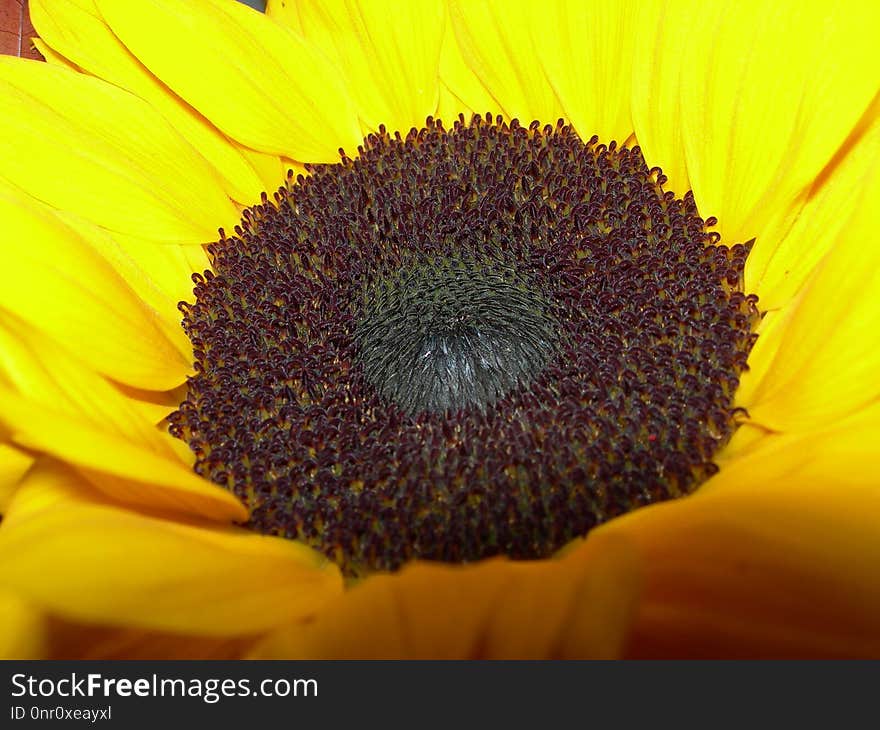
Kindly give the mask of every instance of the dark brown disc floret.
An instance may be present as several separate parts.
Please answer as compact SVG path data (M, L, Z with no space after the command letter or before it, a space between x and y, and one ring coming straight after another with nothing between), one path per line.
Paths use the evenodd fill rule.
M712 458L736 427L733 397L755 338L756 298L742 292L743 267L751 244L724 246L699 216L692 196L663 192L663 173L646 167L640 150L582 141L568 125L522 127L486 117L458 121L450 131L434 120L407 135L371 134L355 158L313 167L246 212L235 234L209 246L213 270L195 278L195 304L180 304L196 360L186 399L171 419L171 432L187 441L196 454L196 472L234 491L251 508L250 528L303 541L331 556L350 574L397 567L412 557L464 562L502 553L519 559L544 557L603 521L643 505L687 494L717 469Z

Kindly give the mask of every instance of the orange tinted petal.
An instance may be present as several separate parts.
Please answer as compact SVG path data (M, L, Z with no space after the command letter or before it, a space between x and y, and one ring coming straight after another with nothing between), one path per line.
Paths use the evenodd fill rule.
M876 444L880 442L880 408L875 407L844 425L809 437L773 437L746 456L729 465L691 497L641 510L606 524L598 533L628 537L637 549L645 576L644 592L629 653L634 656L721 657L880 657L880 542L877 537L880 508L880 480L876 468Z
M393 576L371 577L326 608L313 622L281 630L261 644L253 655L259 658L449 658L610 658L618 655L627 634L638 591L637 569L626 546L610 541L587 541L560 559L516 564L500 558L465 567L417 562Z
M0 592L0 660L25 660L46 658L49 644L48 629L44 616L31 605L12 593Z

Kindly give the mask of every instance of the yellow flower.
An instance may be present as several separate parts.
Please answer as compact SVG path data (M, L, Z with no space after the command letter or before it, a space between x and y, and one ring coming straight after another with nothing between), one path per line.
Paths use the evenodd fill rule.
M31 0L31 14L47 64L0 58L0 131L0 195L3 259L0 283L0 651L12 656L513 657L561 656L880 656L880 480L874 467L880 435L880 243L876 236L880 202L880 10L864 3L553 2L549 3L412 2L270 2L266 16L229 1ZM701 216L715 216L723 244L754 240L742 285L764 314L734 404L748 414L730 442L713 457L721 470L688 497L638 509L604 524L551 559L519 562L496 558L465 566L421 562L346 585L339 567L305 544L243 529L248 512L237 496L194 473L192 451L160 424L184 399L194 357L176 303L193 300L191 275L211 267L204 245L235 229L243 211L308 163L336 163L382 125L393 132L487 110L508 120L568 122L581 137L637 145L679 196L692 189Z

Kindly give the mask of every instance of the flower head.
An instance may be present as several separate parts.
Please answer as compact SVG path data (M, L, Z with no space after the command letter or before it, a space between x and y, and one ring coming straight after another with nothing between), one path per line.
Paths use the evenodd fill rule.
M725 8L677 2L523 5L418 1L390 15L375 3L269 3L266 16L226 0L135 4L104 0L31 3L45 63L0 58L4 134L21 141L0 156L5 271L0 305L0 411L4 517L0 530L0 609L34 638L14 653L85 654L70 633L88 627L89 655L420 656L871 655L880 653L875 536L880 493L868 465L877 438L877 307L878 97L875 9L753 4Z

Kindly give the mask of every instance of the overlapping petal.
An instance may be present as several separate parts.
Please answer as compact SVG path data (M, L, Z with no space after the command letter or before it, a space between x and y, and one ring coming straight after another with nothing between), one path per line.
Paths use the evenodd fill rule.
M166 632L83 623L50 616L46 622L47 649L43 654L57 659L98 660L229 660L241 658L252 646L257 639L250 636L209 636L176 632Z
M219 132L214 125L175 95L135 59L110 30L98 12L92 0L61 0L50 2L35 0L28 5L32 21L43 42L49 45L54 52L83 70L121 87L146 100L206 159L218 174L228 195L239 203L251 204L257 201L264 187L258 173L231 141Z
M585 2L581 0L563 0L543 5L531 4L537 11L530 17L532 38L547 85L554 90L565 116L585 141L596 134L603 143L615 141L619 144L625 143L633 131L631 108L632 68L636 52L636 38L631 28L636 8L628 2Z
M248 636L311 614L343 587L338 569L322 556L293 541L261 536L239 528L211 526L207 523L185 522L137 513L100 500L65 467L47 461L34 469L17 493L0 532L0 585L53 614L75 620L205 636ZM53 565L51 582L44 579L46 565Z
M17 142L0 147L0 176L56 209L74 211L108 230L164 241L205 242L215 239L218 226L232 227L240 216L222 188L216 172L147 103L114 86L58 66L0 56L0 107L6 111L0 118L0 136Z
M173 439L153 426L136 406L97 374L54 343L12 320L5 320L0 331L0 419L11 443L20 447L54 455L82 469L99 489L122 502L222 520L246 519L246 510L231 493L194 475L190 464L181 459Z
M159 244L136 237L112 234L68 211L55 211L56 217L92 247L154 314L157 325L189 363L191 359L191 345L180 325L181 315L178 305L182 300L191 300L193 296L192 274L204 272L210 264L203 246L180 246Z
M731 5L693 3L690 8L697 19L687 44L678 51L683 54L680 92L682 137L690 182L702 213L718 217L721 234L727 240L746 240L760 233L771 215L793 204L796 196L810 186L844 142L876 95L880 64L874 41L880 31L880 9L873 5L852 4L844 8L831 4L806 4L790 1L768 4L757 0Z
M0 660L23 660L44 658L49 653L49 641L46 621L33 607L14 594L0 590Z
M748 291L760 292L762 310L779 310L794 299L817 266L838 240L851 237L850 220L857 209L866 205L878 210L876 183L872 189L871 177L880 164L880 89L873 102L837 153L808 189L790 206L774 210L760 237L760 243L751 253L746 263L745 286ZM865 235L864 229L856 235Z
M440 0L419 0L396 5L392 13L386 3L351 0L334 0L330 2L272 3L267 7L268 14L292 25L291 16L296 16L296 24L304 36L337 65L357 106L358 114L365 132L375 131L381 123L390 130L405 133L413 126L420 127L427 116L435 114L439 95L438 62L445 25L445 8Z
M438 118L450 126L461 114L468 118L474 113L500 113L500 106L464 59L461 48L450 20L448 18L441 48L438 71L440 83L437 113Z
M639 573L632 553L624 543L590 540L555 561L513 563L499 558L468 567L415 563L393 576L372 577L326 607L315 621L279 630L258 646L253 655L258 658L366 659L459 659L614 658L621 654L639 595Z
M693 497L637 511L601 527L598 534L625 536L637 547L645 577L645 587L629 652L637 656L728 657L873 657L880 655L880 551L876 537L880 500L880 481L871 466L880 437L880 409L876 406L821 433L770 438L758 450L726 467Z
M81 71L76 65L55 51L39 38L35 36L32 40L34 47L44 58L47 63L63 67L76 72Z
M647 0L634 11L635 52L633 62L631 110L636 137L649 166L661 166L667 179L665 189L674 191L679 197L691 189L684 152L680 90L684 59L683 49L687 46L693 31L692 26L699 15L699 9L688 3L670 2L666 0ZM715 215L713 211L702 209L704 216Z
M564 115L564 110L552 87L548 84L533 36L533 14L537 15L543 9L531 3L517 3L515 10L507 6L482 0L450 3L450 16L452 28L464 59L496 103L496 108L508 118L517 118L527 123L534 119L552 123ZM445 78L452 92L456 93L455 78Z
M14 314L39 331L74 350L94 369L118 380L141 388L160 390L176 387L190 370L189 348L179 333L170 334L170 327L162 327L160 315L140 297L87 240L65 225L46 207L11 188L0 186L0 217L4 222L4 234L0 247L4 265L0 270L0 308Z
M354 103L339 77L338 69L299 36L243 5L215 0L195 0L185 3L162 0L134 3L117 0L95 0L100 13L121 42L163 83L230 137L255 150L313 162L336 162L340 146L353 153L361 139Z
M9 443L0 441L0 515L4 514L19 483L33 463L33 456Z
M797 299L777 316L778 320L758 341L752 362L755 372L745 391L738 396L754 421L774 430L787 432L810 430L835 421L863 407L880 396L880 351L876 346L876 334L880 329L880 234L877 229L877 212L880 208L880 168L875 163L868 176L860 176L861 189L849 191L856 199L857 210L843 225L837 226L838 236L827 254L815 267ZM844 216L845 206L839 206L837 213Z

